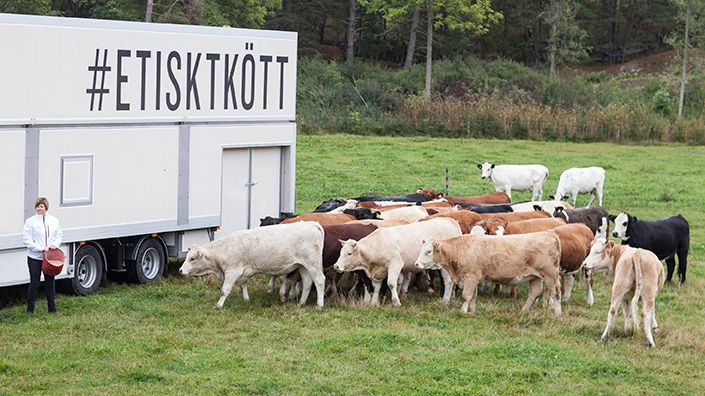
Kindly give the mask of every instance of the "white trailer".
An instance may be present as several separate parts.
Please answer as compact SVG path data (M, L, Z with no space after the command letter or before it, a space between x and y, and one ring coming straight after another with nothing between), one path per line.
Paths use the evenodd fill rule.
M0 182L0 287L30 282L21 235L25 219L33 214L36 196L47 196L51 213L61 221L67 264L58 278L68 279L74 291L82 295L96 291L108 270L125 272L134 280L143 284L160 278L165 269L167 256L183 256L192 243L203 243L237 230L256 227L260 217L295 211L295 120L297 35L289 32L27 16L0 14Z

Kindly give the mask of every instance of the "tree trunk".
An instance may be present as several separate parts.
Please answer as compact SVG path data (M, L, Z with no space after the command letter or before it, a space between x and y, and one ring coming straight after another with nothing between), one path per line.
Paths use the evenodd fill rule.
M407 71L409 70L413 64L413 60L415 51L416 40L419 18L419 8L415 7L412 14L412 20L410 33L406 56L403 69Z
M433 1L429 1L428 5L427 18L427 45L425 83L424 96L424 100L429 101L431 97L431 89L432 67L432 45L434 22L433 5Z
M285 13L290 14L292 10L292 1L294 0L283 0L283 11L284 9Z
M346 60L345 63L348 64L352 63L354 56L355 33L356 29L356 22L357 0L350 0L349 18L348 22L347 35Z
M686 82L687 74L688 58L689 36L689 32L691 13L690 3L688 2L686 6L686 11L685 30L683 48L682 67L680 85L680 91L678 113L678 119L682 118L683 109L684 101L684 97Z
M145 15L145 22L152 22L152 16L153 10L154 0L147 0L147 5Z
M558 13L560 12L557 4L550 4L550 12L555 14L551 15L552 23L550 27L551 30L549 38L549 53L550 75L555 77L556 73L556 58L558 35L558 29L559 17Z

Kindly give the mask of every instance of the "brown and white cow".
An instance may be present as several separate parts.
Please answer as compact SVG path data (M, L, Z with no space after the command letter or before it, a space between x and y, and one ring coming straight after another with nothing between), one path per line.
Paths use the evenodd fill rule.
M394 227L380 228L358 241L351 240L341 241L343 244L338 261L334 264L334 268L339 272L363 269L373 283L374 289L372 300L373 304L379 304L379 293L382 282L386 277L392 296L392 303L397 306L401 305L397 289L401 274L404 281L403 292L408 286L411 273L420 272L414 265L417 257L417 253L424 240L445 238L461 234L460 228L457 222L450 218L440 218L429 221L419 222Z
M545 282L549 301L556 316L561 315L559 268L561 253L560 241L556 233L552 231L534 233L501 237L466 235L439 240L431 240L424 243L415 264L419 269L446 269L450 278L450 283L446 285L446 290L451 290L459 280L463 280L463 297L465 301L461 309L464 313L475 311L478 284L485 281L514 285L525 281L529 281L529 291L527 300L521 311L527 311L541 293ZM447 299L444 295L445 302L450 304L450 294Z
M356 220L356 216L342 213L319 213L316 212L312 213L305 213L292 218L288 218L282 221L281 224L287 224L306 221L311 221L320 223L322 225L338 224L345 223L351 221Z
M632 322L637 331L639 327L638 314L638 301L640 297L643 302L643 308L642 317L648 346L655 347L652 331L656 332L658 328L655 312L655 299L658 292L664 286L665 278L663 266L657 256L649 250L631 247L624 245L615 245L612 241L608 241L604 238L596 237L592 246L589 255L584 261L584 266L589 270L605 270L614 275L610 308L608 314L607 324L601 338L605 342L621 302L625 323L625 330L629 330Z
M200 276L214 273L223 282L221 296L217 304L220 309L236 283L241 286L244 300L249 301L247 279L256 274L266 274L278 276L285 275L298 269L303 282L303 290L299 305L305 304L309 294L312 282L316 285L318 307L322 309L324 301L324 285L325 279L322 269L322 253L324 241L323 227L317 222L300 222L293 224L282 224L239 231L202 246L192 246L179 270L182 275Z
M383 211L380 216L382 220L402 219L410 223L426 217L429 215L428 209L420 206L411 206L407 207L399 208L387 211Z
M500 217L493 217L484 219L476 223L475 226L482 227L488 235L500 235L523 234L531 232L543 231L567 224L562 219L550 218L539 218L517 221L508 221L504 218Z
M421 221L428 221L433 219L442 218L451 218L457 221L460 226L461 230L464 234L469 232L470 229L474 224L483 219L481 215L471 211L467 210L458 210L445 213L440 213L429 216Z

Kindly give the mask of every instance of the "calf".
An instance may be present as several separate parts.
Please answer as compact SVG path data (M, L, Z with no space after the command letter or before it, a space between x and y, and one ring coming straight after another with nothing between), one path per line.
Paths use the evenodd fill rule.
M337 199L332 199L323 202L319 206L315 208L314 212L330 212L330 211L347 204L347 200Z
M502 218L510 222L540 218L550 218L551 216L548 212L542 211L534 211L532 212L519 212L497 213L492 213L480 214L484 218Z
M269 216L260 219L260 227L273 225L278 224L280 224L283 220L297 216L292 213L284 213L282 217L278 218L276 218Z
M371 209L367 208L356 208L354 209L346 209L342 212L345 214L354 216L356 220L377 219L381 219L380 212L376 211L372 211Z
M411 206L407 207L399 208L382 212L380 218L384 220L401 219L405 220L410 223L426 217L429 215L429 209L419 206Z
M532 232L548 230L566 224L562 219L548 218L538 218L511 222L499 217L493 218L486 218L474 225L484 228L488 235L499 235L522 234Z
M309 294L312 282L316 285L318 307L322 309L324 301L324 276L322 270L322 253L324 237L323 226L314 222L302 222L294 224L283 224L235 232L220 239L202 246L192 246L179 270L182 275L196 276L213 274L223 282L221 296L216 306L222 308L235 283L241 286L244 300L249 301L249 295L247 289L247 279L255 274L284 275L298 269L303 282L303 289L299 305L305 304Z
M603 341L607 340L608 334L621 302L625 324L625 331L631 327L630 318L635 329L639 329L638 312L638 301L640 297L643 302L643 310L642 317L648 346L655 347L652 332L658 331L658 325L655 314L655 300L657 292L662 289L664 282L664 272L663 267L659 259L655 254L648 250L621 245L616 245L612 242L598 236L592 245L589 255L584 261L584 267L589 270L605 270L614 275L611 300L606 327L601 337Z
M560 270L563 281L563 294L562 292L563 301L567 301L570 299L574 280L574 274L579 271L582 267L583 262L589 253L591 244L594 238L592 231L585 224L566 224L553 228L559 238L561 243L561 255ZM588 302L590 305L592 298L592 286L591 282L586 282L588 285Z
M556 206L561 206L564 208L573 208L569 203L561 201L551 200L547 201L545 200L543 201L531 201L515 203L511 205L514 212L529 212L537 210L543 210L548 212L553 213Z
M586 208L571 209L560 206L556 206L552 215L554 218L561 218L568 223L582 223L589 227L593 234L596 234L602 223L602 219L609 216L608 212L602 207L593 205Z
M502 213L513 212L512 206L508 204L491 204L489 205L477 205L469 209L472 211L478 213Z
M591 197L587 206L588 208L597 196L599 206L602 206L603 196L603 189L605 178L605 170L600 167L590 167L588 168L571 168L564 171L561 175L555 196L550 197L556 200L563 200L572 197L572 204L575 206L578 193L590 193Z
M542 187L549 174L548 169L542 165L497 165L486 162L482 164L477 164L477 166L482 172L482 179L491 179L496 192L505 192L511 201L511 190L532 190L532 201L541 200L543 191Z
M410 194L399 196L364 196L352 198L360 202L375 201L386 201L409 202L423 202L439 198L443 195L438 193L431 189L420 189L414 194Z
M686 281L687 258L689 249L690 236L689 224L680 214L657 221L647 221L639 220L625 212L621 212L616 216L608 216L615 225L613 236L622 240L622 244L645 249L652 251L661 260L665 260L667 267L666 283L671 282L675 266L675 255L678 255L678 273L681 284Z
M379 293L382 281L386 278L391 292L393 305L401 305L397 289L401 274L404 282L403 291L407 288L411 273L421 271L414 266L416 258L416 253L422 244L423 240L440 239L462 234L460 228L455 220L448 218L441 218L428 221L394 227L380 228L358 241L350 240L344 241L338 261L334 264L334 268L339 272L363 269L372 281L374 288L372 299L373 304L379 304Z
M452 291L454 284L463 279L463 296L465 301L461 309L465 313L475 311L478 285L484 280L513 285L529 280L529 295L521 311L528 310L542 291L545 282L550 303L556 316L561 315L559 268L561 249L559 238L554 231L500 237L465 235L439 240L424 242L415 264L420 269L446 269L450 278L444 289ZM450 293L446 293L444 300L450 304Z
M322 254L322 265L324 270L331 268L339 258L342 245L341 240L359 240L367 236L378 228L375 224L357 224L345 223L347 224L329 225L323 226L324 232L324 242ZM333 276L330 283L332 292L337 294L337 276ZM371 284L369 280L363 271L357 271L358 275L363 277L363 282L366 286ZM372 292L371 287L366 287L367 292Z

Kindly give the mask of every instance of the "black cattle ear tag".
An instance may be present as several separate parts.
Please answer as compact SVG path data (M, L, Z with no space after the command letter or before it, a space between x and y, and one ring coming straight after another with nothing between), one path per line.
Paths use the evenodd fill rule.
M614 215L608 215L608 217L609 221L613 222L613 224L616 218L616 216Z

